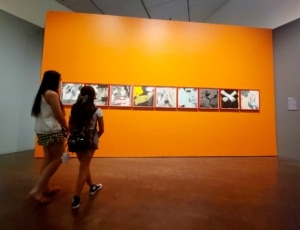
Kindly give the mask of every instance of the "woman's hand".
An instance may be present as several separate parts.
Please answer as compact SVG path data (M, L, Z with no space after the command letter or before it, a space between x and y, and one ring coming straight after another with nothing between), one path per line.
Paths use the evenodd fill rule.
M63 135L66 139L69 135L69 132L68 127L63 127L62 129Z

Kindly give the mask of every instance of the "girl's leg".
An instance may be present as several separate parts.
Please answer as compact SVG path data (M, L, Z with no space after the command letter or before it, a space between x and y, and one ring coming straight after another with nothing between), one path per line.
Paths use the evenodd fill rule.
M77 179L75 191L75 196L80 196L80 194L82 190L85 183L86 181L87 183L91 182L90 168L89 170L91 160L93 155L94 151L86 151L88 152L78 153L77 156L80 162L78 177Z
M94 185L93 184L91 175L90 171L90 167L88 167L88 171L86 181L86 183L90 186ZM91 155L91 159L93 157L95 150L90 150L89 154Z
M47 147L43 146L44 157L42 166L41 167L41 173L40 171L41 175L46 167L47 167L51 160L51 154L48 149Z
M41 169L41 175L45 169L49 164L52 160L52 156L47 147L43 147L44 154L44 158L43 163ZM55 194L61 190L61 188L59 187L50 187L48 184L47 187L44 192L44 195L49 196L55 195Z
M88 168L88 173L87 177L86 182L89 186L92 186L93 184L90 171L90 168Z
M60 165L61 163L61 156L64 151L65 142L59 142L55 141L50 145L46 147L46 154L50 153L49 154L51 157L50 161L45 167L42 172L40 177L31 191L30 194L33 198L41 202L47 202L45 196L44 198L43 192L47 190L50 179L56 171Z

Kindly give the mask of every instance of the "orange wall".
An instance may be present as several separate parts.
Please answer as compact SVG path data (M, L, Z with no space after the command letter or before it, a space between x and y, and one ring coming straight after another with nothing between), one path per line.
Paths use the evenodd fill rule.
M277 154L276 146L272 35L272 30L233 26L131 18L124 17L58 12L49 12L46 19L42 71L49 69L55 69L62 73L63 81L94 83L167 86L179 86L247 89L260 89L260 113L225 111L210 111L154 111L103 109L105 122L105 133L101 141L101 147L94 156L121 157L189 156L273 156ZM40 147L36 146L35 156L42 156L42 151Z

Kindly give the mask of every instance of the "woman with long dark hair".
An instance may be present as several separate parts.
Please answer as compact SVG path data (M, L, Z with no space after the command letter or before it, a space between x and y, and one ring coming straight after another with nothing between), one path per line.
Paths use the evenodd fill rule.
M80 195L86 181L90 188L89 191L89 195L93 195L102 188L102 184L97 184L93 183L91 176L90 167L90 163L94 153L98 146L99 139L104 132L104 128L103 113L101 109L96 107L94 103L95 97L95 91L93 87L89 86L82 87L76 103L72 106L70 119L69 120L69 126L71 134L73 131L82 129L82 127L86 127L88 130L88 134L91 140L91 144L89 148L85 150L80 152L76 152L77 157L80 163L78 175L75 190L75 192L72 203L72 208L77 209L80 205Z
M65 140L68 133L68 129L63 106L60 100L60 90L61 74L53 70L49 70L44 73L43 78L33 104L31 113L36 119L35 126L35 130L38 140L39 145L43 146L44 160L41 169L41 174L39 178L32 189L29 194L31 198L41 203L48 203L50 200L49 196L59 191L60 188L56 187L49 187L49 181L62 162L61 157L65 149Z

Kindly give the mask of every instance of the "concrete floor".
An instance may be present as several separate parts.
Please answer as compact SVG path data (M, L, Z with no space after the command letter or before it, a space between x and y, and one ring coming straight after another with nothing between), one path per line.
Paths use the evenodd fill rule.
M231 157L165 158L93 158L91 168L94 181L103 184L103 189L93 197L88 196L88 185L84 188L80 209L74 211L70 208L77 174L78 162L74 157L59 168L52 180L53 185L61 186L62 190L53 198L50 204L42 206L26 198L36 179L43 159L33 159L33 150L17 153L0 155L0 230L29 229L50 229L55 230L68 229L141 230L236 230L300 230L300 162L286 160L275 157Z

